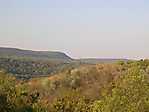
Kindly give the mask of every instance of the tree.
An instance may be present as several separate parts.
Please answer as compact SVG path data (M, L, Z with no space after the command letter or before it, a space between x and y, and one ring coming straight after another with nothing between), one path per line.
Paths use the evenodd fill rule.
M73 92L71 93L70 93L61 97L56 99L51 106L51 110L53 110L50 112L89 112L89 108L88 103L89 103L87 99L84 97L79 96L77 93Z
M144 72L139 69L139 67L134 67L136 68L130 68L132 69L128 70L127 74L123 76L116 82L116 86L112 91L112 95L110 95L103 100L102 106L101 107L101 103L96 102L94 108L93 106L94 111L95 109L98 110L97 112L148 112L149 110L149 77ZM102 111L99 111L100 109Z
M13 78L5 73L4 71L0 71L0 111L5 112L14 112L15 110L15 94L16 96L15 91L15 78Z

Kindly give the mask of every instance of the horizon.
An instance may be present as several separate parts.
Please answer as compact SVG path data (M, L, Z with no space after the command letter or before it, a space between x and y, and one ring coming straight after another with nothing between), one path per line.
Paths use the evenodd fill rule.
M74 58L80 59L81 58L96 58L129 59L142 59L149 58L148 47L149 49L149 0L124 0L126 1L118 0L91 0L93 1L87 0L65 0L61 1L57 0L42 0L44 1L36 0L28 0L24 1L16 0L6 0L4 1L0 1L0 46L3 47L15 48L31 50L38 51L58 51L63 52Z
M86 57L76 58L70 55L65 52L61 51L47 50L38 50L28 49L22 48L12 47L4 46L0 46L0 48L3 48L14 49L26 51L31 51L35 52L33 51L37 52L35 51L40 52L44 51L47 52L56 52L63 53L69 57L73 59L111 59L116 60L114 59L118 60L116 59L121 59L124 60L122 59L126 60L124 59L129 60L138 60L145 59L149 59L149 58L124 58L118 57L120 58L105 57Z

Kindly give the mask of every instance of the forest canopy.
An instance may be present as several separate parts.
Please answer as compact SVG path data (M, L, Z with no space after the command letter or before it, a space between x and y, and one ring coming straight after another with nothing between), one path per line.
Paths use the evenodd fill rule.
M120 62L113 64L102 64L81 66L77 68L71 68L53 76L46 77L40 78L34 78L27 81L19 80L12 75L3 70L0 71L0 110L3 112L148 112L149 110L149 60L141 60L139 61Z

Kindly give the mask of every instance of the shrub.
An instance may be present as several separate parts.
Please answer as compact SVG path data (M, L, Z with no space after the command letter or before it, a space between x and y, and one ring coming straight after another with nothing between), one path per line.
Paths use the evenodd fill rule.
M52 103L51 108L52 111L50 112L89 112L89 105L88 107L89 101L84 97L79 96L77 93L72 93L74 92L70 93L66 95L56 99L56 100Z
M112 91L112 95L106 96L105 95L105 100L97 102L95 102L93 109L93 110L97 110L97 112L148 112L149 110L149 80L148 76L141 71L138 67L137 67L130 69L126 75L122 76L122 78L116 82L116 86ZM99 102L103 102L103 104L101 103Z

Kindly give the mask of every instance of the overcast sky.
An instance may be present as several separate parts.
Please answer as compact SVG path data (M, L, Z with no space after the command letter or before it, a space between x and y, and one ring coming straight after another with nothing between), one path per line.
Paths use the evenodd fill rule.
M66 53L75 58L91 57L104 58L149 58L149 0L0 0L0 47L12 47L19 48L36 50L40 50L61 51Z

